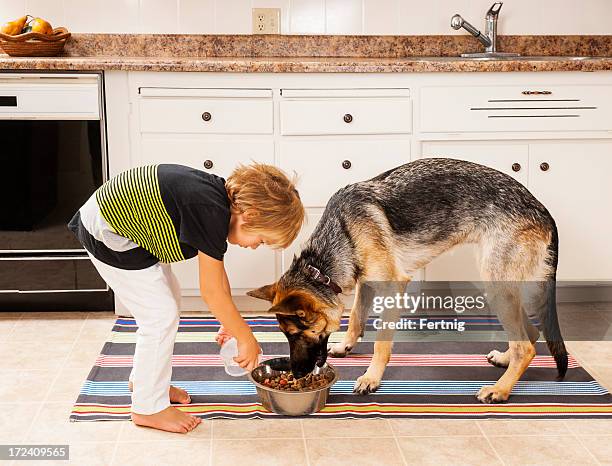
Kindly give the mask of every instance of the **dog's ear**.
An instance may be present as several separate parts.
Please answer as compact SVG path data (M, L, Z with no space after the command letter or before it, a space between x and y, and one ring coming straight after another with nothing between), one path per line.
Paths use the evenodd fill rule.
M296 309L291 307L285 306L282 302L270 308L267 312L271 314L290 315L296 315L299 317L303 317L306 315L304 310L300 309Z
M259 288L247 292L246 295L259 299L268 300L266 301L272 302L276 294L276 284L265 285Z
M285 297L279 302L267 311L268 313L286 315L296 315L301 318L305 317L309 308L307 300L300 294L292 294Z

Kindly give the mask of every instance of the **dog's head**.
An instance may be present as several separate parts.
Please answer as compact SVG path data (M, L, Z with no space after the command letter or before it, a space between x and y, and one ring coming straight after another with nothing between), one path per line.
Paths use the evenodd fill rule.
M281 278L279 282L248 292L249 296L270 301L272 305L268 312L275 314L277 318L281 329L287 338L290 346L290 352L291 370L296 377L301 377L311 372L316 366L323 366L327 358L327 343L330 334L339 329L343 307L340 299L332 293L333 297L314 288L304 287L289 287L283 284Z

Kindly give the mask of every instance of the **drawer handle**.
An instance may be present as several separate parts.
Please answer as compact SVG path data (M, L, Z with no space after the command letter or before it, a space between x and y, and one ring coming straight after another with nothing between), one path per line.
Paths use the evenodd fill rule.
M542 162L540 165L540 169L543 171L548 171L550 167L548 163L546 162Z
M524 95L551 95L552 93L552 91L545 90L541 91L535 90L537 91L532 91L526 90L521 92Z
M203 166L207 169L211 169L213 166L214 165L212 160L209 159L204 161Z
M344 122L347 123L351 123L353 121L353 117L352 115L347 113L343 117Z
M515 172L519 172L521 169L521 165L518 163L513 163L512 166L512 170Z
M205 121L209 121L213 118L212 117L211 113L207 112L204 112L202 115L202 119Z
M352 167L352 164L350 160L345 160L342 162L342 166L343 168L348 170L349 169Z

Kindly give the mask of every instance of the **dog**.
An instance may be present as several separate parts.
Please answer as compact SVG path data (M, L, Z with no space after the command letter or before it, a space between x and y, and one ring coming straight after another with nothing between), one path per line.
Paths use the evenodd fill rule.
M457 245L474 242L478 253L481 279L486 282L503 282L507 284L494 306L500 321L511 337L506 352L493 350L486 356L490 364L507 368L495 385L482 387L475 396L483 403L504 402L535 355L535 344L541 331L530 322L529 317L536 317L558 370L558 381L563 378L567 369L568 357L557 319L555 293L558 256L558 235L555 221L545 207L521 184L509 176L491 168L470 162L444 158L428 158L414 161L385 172L371 179L346 186L331 197L318 224L299 255L277 282L251 291L247 295L271 301L270 313L276 314L280 328L289 341L291 367L295 376L300 377L325 364L328 353L336 358L348 354L363 334L373 296L365 282L390 281L407 284L414 273L442 253ZM356 380L354 391L362 395L375 391L379 386L392 349L392 341L375 341L373 359L365 373ZM328 348L328 336L339 329L344 308L340 295L354 291L355 299L344 340ZM521 293L520 281L538 282L535 292Z

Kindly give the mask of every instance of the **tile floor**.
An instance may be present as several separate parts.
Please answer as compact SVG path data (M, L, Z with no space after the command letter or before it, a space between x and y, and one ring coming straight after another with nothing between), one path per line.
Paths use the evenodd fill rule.
M342 420L320 419L261 421L206 421L188 435L171 434L135 426L128 422L69 423L68 416L73 402L114 322L113 313L0 313L0 443L47 444L70 444L71 465L235 465L329 465L476 464L612 464L612 420L445 420L423 419L370 420ZM612 391L612 342L569 342L568 346L575 356L603 384ZM560 305L560 312L580 312L612 325L612 304ZM48 462L57 466L66 462ZM25 464L40 464L32 460Z

